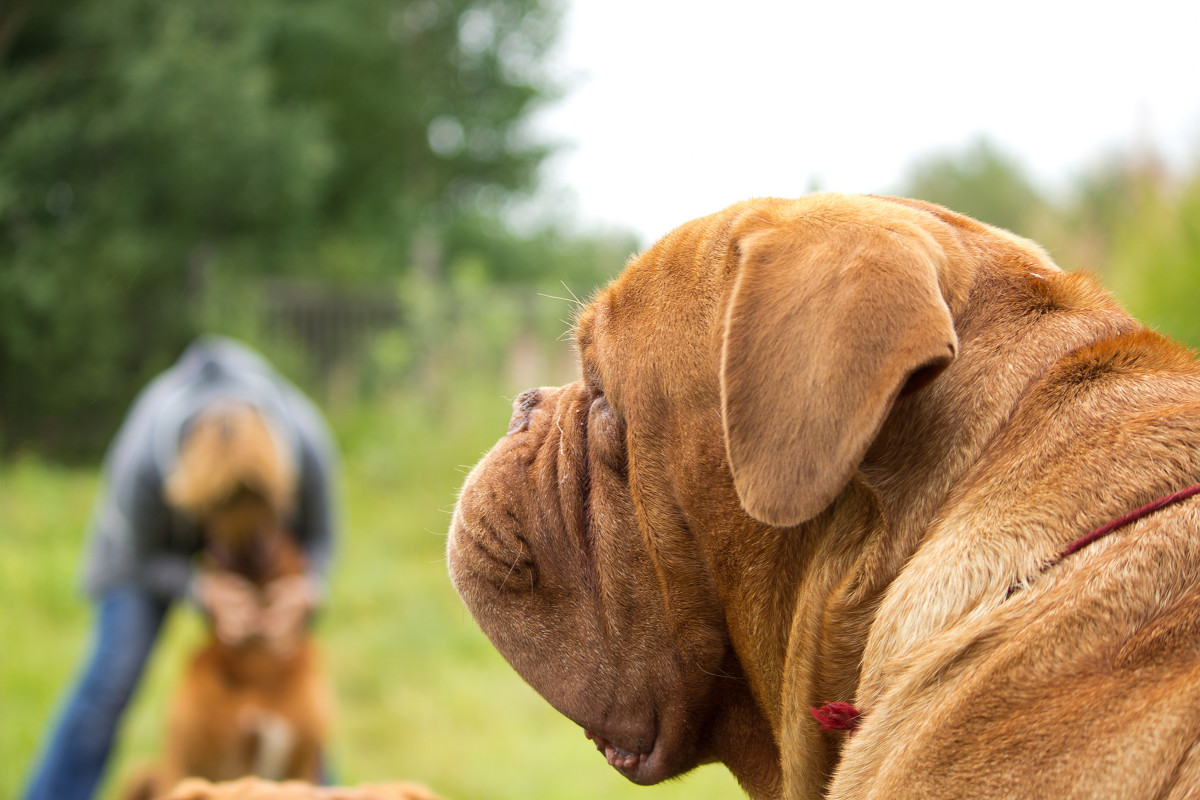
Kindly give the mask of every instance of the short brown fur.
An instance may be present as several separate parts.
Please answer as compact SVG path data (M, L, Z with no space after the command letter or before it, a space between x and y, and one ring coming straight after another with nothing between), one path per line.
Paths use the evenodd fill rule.
M510 431L474 469L462 489L447 545L451 575L469 609L503 655L552 704L592 733L612 765L635 782L654 783L708 761L723 761L755 798L1190 797L1200 793L1200 645L1200 499L1163 509L1047 569L1067 543L1143 504L1200 481L1200 373L1190 353L1138 324L1087 276L1062 273L1037 245L928 203L891 198L817 195L800 200L754 200L681 226L631 263L581 314L577 332L583 379L518 398ZM855 735L821 732L808 710L827 701L854 702L865 715Z

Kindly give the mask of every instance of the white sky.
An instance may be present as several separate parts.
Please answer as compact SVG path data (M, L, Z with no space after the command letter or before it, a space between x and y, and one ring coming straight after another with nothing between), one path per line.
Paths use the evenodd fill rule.
M543 135L571 145L544 173L555 203L569 203L584 224L628 226L651 242L679 223L754 195L797 196L815 187L846 192L895 190L914 157L963 146L982 133L1021 161L1044 187L1054 189L1111 149L1151 143L1177 165L1200 161L1200 1L1066 2L1059 0L900 0L893 2L841 0L569 0L557 59L571 92L540 118Z

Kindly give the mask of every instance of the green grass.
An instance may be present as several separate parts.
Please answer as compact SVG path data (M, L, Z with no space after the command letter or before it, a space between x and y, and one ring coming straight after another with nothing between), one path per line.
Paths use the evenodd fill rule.
M634 787L614 772L575 726L538 697L493 650L459 601L445 574L443 546L455 493L467 470L505 429L512 394L490 384L449 391L412 392L336 424L345 455L343 535L332 580L330 600L319 629L340 707L331 750L339 783L408 778L424 782L451 800L494 798L677 798L740 797L743 793L722 766L705 767L678 781L651 788ZM52 467L30 457L0 465L0 738L0 797L16 797L54 710L85 653L91 609L77 588L83 534L97 484L95 470ZM160 744L166 696L201 631L194 613L174 613L142 687L127 717L104 797L114 798L130 766L153 756Z

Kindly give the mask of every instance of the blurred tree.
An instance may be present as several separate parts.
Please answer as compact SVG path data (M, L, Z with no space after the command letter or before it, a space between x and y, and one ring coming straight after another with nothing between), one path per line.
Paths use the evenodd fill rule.
M530 139L524 124L535 104L555 94L540 65L559 21L551 0L271 0L232 4L190 0L61 0L55 3L20 0L0 6L0 442L7 449L31 442L88 452L106 441L134 391L173 358L196 331L197 300L215 269L225 274L289 274L323 278L376 279L404 271L415 242L428 237L444 242L463 215L476 215L481 195L501 198L528 189L547 148Z
M493 217L482 215L462 215L448 231L447 237L453 246L445 268L453 280L496 280L508 283L538 286L542 289L562 293L588 293L595 287L613 277L638 248L637 237L632 233L616 231L583 235L548 227L526 235L515 235Z
M1168 169L1157 155L1144 147L1134 150L1117 150L1109 153L1092 164L1079 176L1043 234L1045 241L1065 268L1084 269L1109 279L1116 267L1112 262L1115 234L1141 218L1148 208L1159 208L1164 203L1171 204Z
M933 201L1040 241L1063 268L1094 271L1136 317L1193 347L1200 347L1200 315L1196 311L1200 293L1200 171L1193 167L1190 177L1172 175L1160 157L1146 146L1109 153L1085 170L1057 202L1045 202L1012 159L981 139L961 152L926 157L915 164L901 193Z
M929 155L917 160L909 170L898 194L930 201L996 226L1027 236L1033 235L1032 226L1045 207L1044 201L1018 162L1001 151L986 138L980 138L959 151Z
M1132 213L1118 221L1111 233L1110 282L1116 293L1135 315L1150 325L1194 348L1200 348L1200 172L1194 172L1190 178L1174 189L1161 185L1161 191L1153 194L1143 187L1140 201Z

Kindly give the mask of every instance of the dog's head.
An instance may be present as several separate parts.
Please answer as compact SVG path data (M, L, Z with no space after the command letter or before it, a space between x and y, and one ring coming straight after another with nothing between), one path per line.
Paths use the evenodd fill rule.
M843 491L900 396L927 385L956 358L955 309L964 303L975 267L959 236L985 227L930 206L879 198L819 195L795 201L754 200L682 226L639 257L583 310L575 327L582 378L566 386L533 390L517 398L508 432L471 473L462 489L448 544L450 572L461 597L501 653L553 705L588 731L614 767L638 783L653 783L710 760L725 760L747 786L771 786L779 719L770 697L777 694L795 584L782 564L802 558L803 532L786 530L816 516Z
M281 539L283 524L295 501L296 478L287 449L271 422L252 406L234 402L217 402L199 412L183 437L176 466L166 480L165 491L168 502L181 513L194 520L204 532L206 554L220 568L237 572L254 581L266 582L278 568L267 552Z

